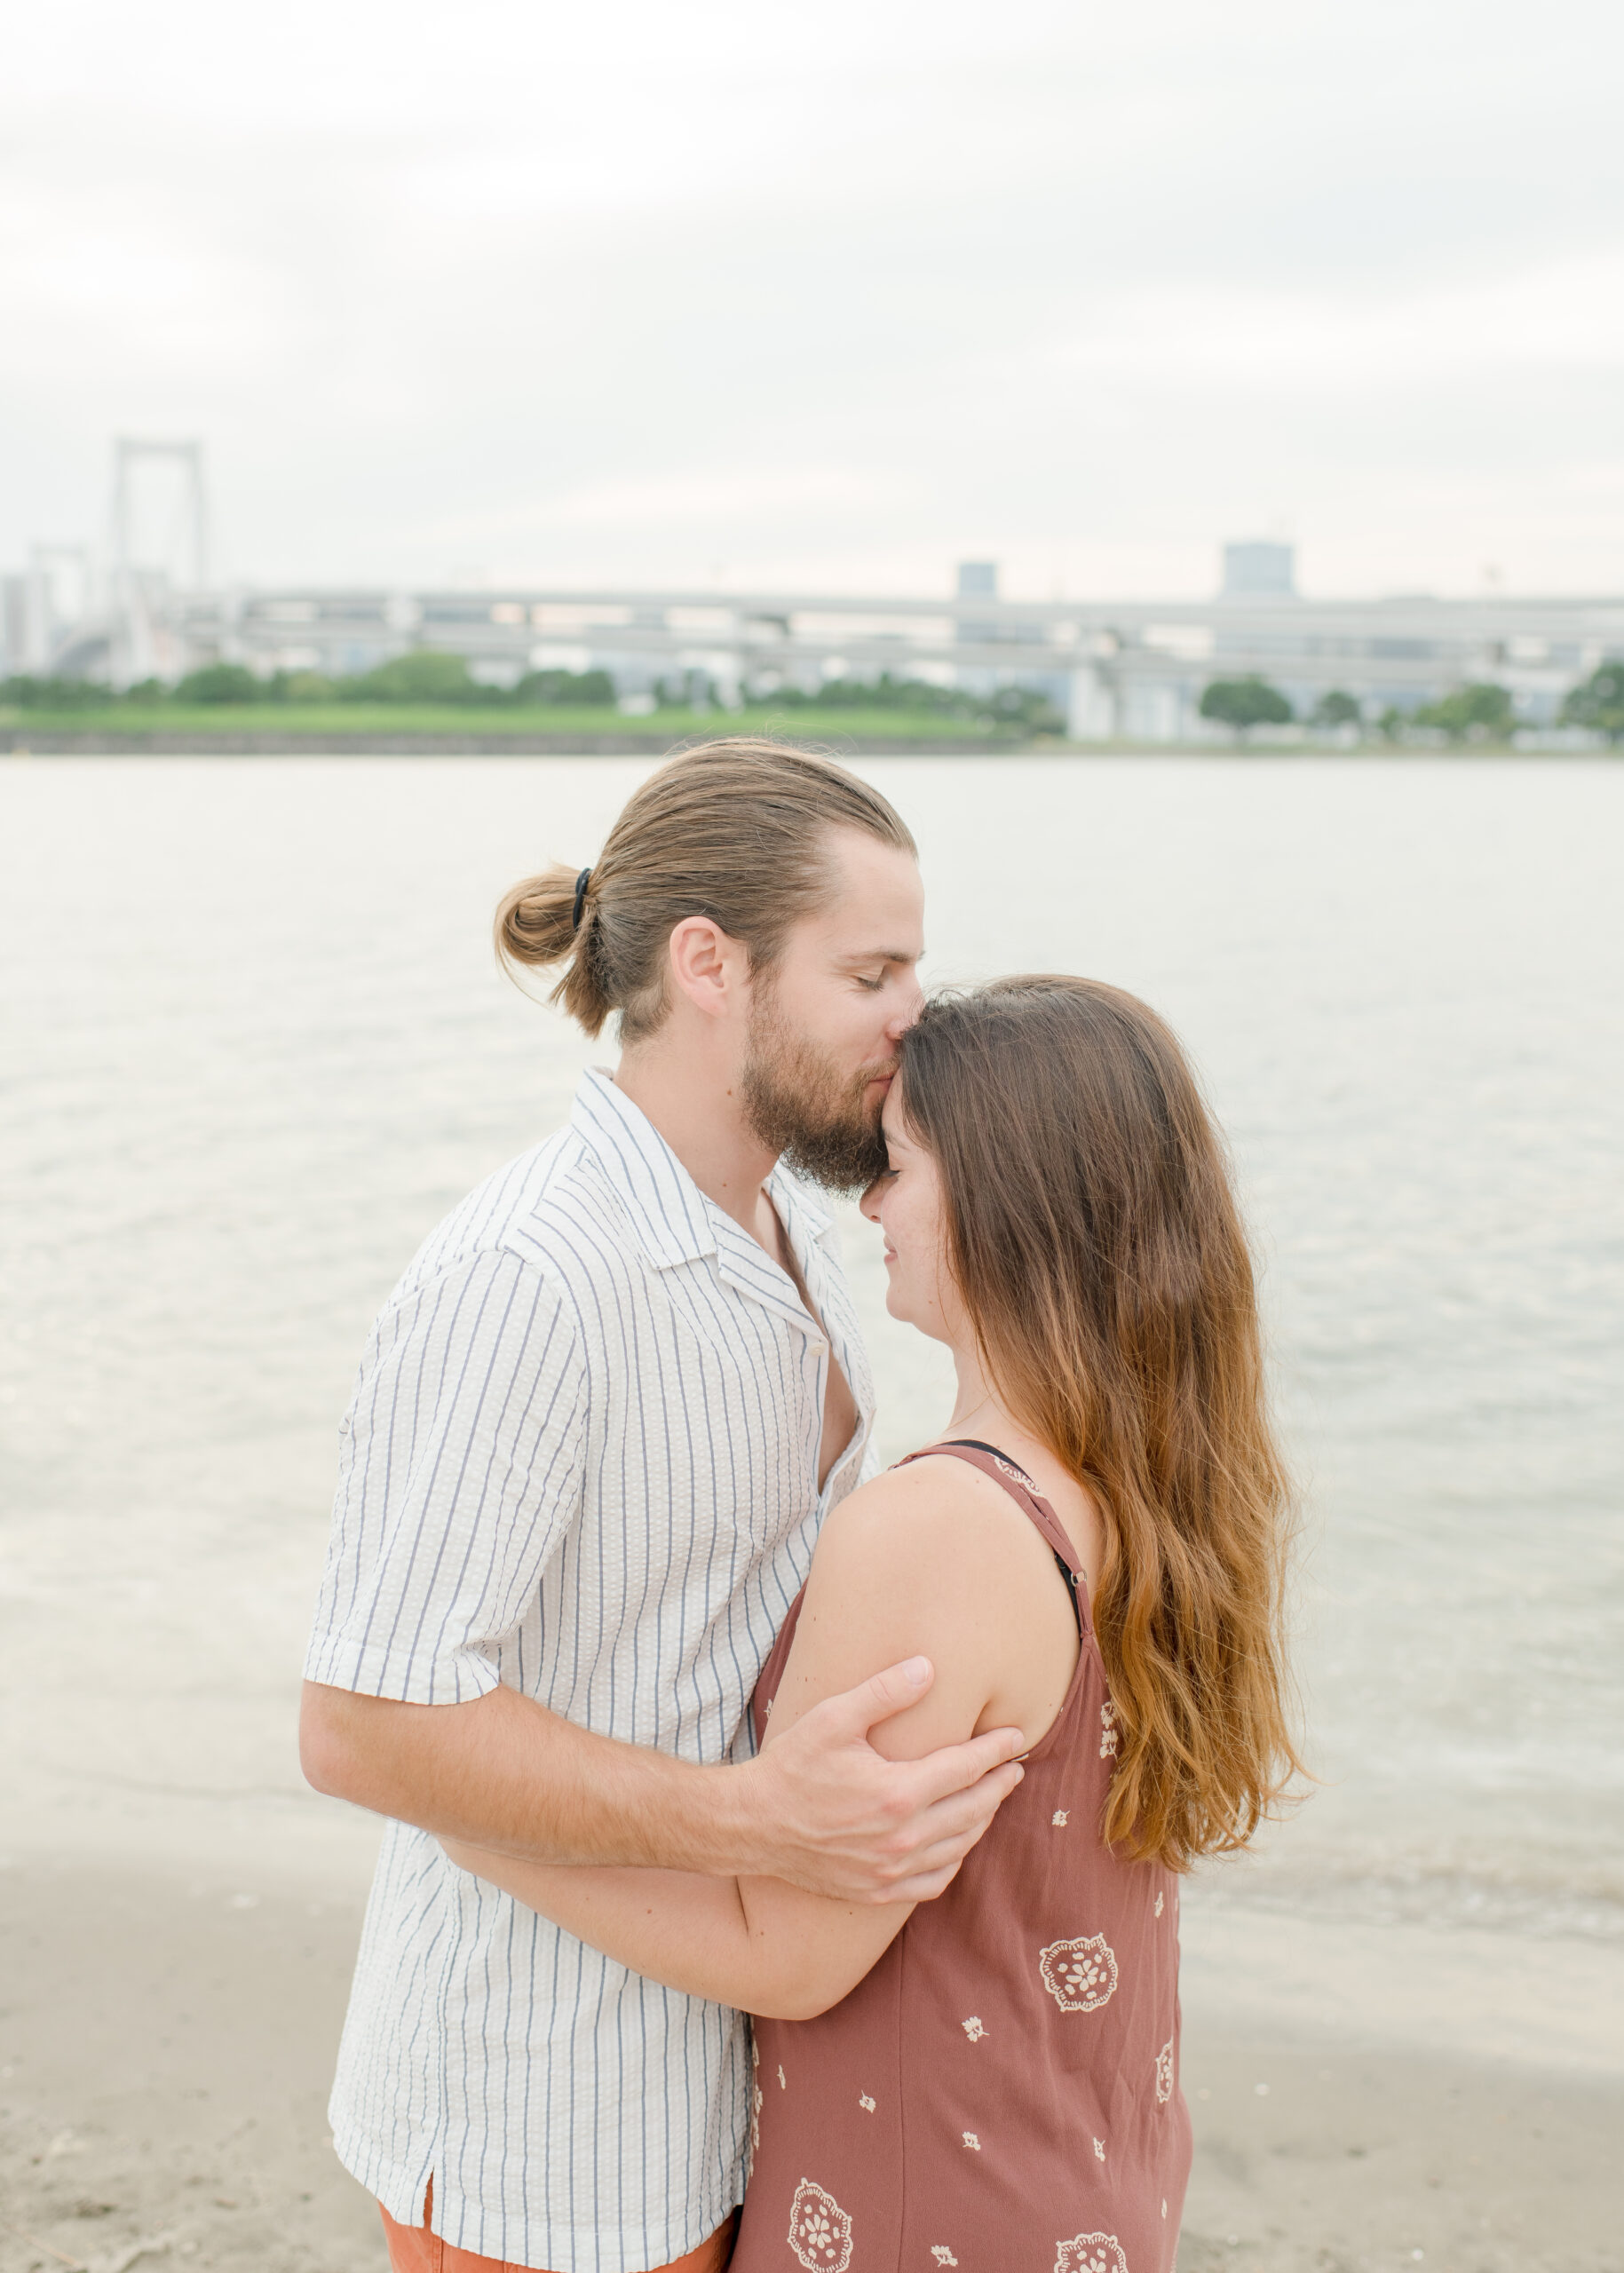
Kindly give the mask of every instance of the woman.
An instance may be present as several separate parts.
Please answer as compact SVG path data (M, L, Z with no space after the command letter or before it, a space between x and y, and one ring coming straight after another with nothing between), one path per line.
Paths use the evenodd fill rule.
M644 1975L757 2015L751 2167L733 2273L875 2273L958 2266L981 2273L1169 2273L1192 2150L1178 2079L1177 1878L1200 1856L1243 1844L1296 1763L1285 1723L1279 1616L1287 1493L1265 1415L1252 1270L1217 1140L1171 1033L1135 998L1081 978L1037 976L931 1003L907 1035L883 1115L890 1166L862 1202L885 1235L890 1311L952 1349L959 1392L942 1440L860 1489L832 1516L755 1699L756 1733L765 1744L818 1701L915 1650L937 1667L923 1701L876 1732L887 1753L911 1757L986 1727L1018 1725L1030 1739L1023 1781L942 1897L916 1909L848 1907L773 1881L539 1867L454 1846L453 1857Z

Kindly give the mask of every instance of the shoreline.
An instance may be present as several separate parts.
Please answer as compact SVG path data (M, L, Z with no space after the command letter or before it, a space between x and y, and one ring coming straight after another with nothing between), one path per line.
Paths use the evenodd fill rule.
M12 1987L0 2034L0 2273L127 2273L137 2262L202 2273L385 2273L376 2206L332 2155L324 2109L362 1906L351 1849L341 1868L315 1880L306 1869L264 1891L248 1891L219 1865L17 1859L0 1872L0 1940ZM1450 2034L1451 1968L1443 1964L1435 2010L1413 2005L1425 1949L1374 1943L1387 1997L1313 1994L1314 1932L1301 1922L1295 1949L1279 1947L1279 1921L1195 1903L1185 1925L1184 2078L1197 2150L1178 2261L1186 2273L1617 2273L1620 2261L1612 2165L1624 2118L1624 2055L1615 2035L1591 2064L1511 2056L1540 2048L1541 1982L1524 1984L1525 2023L1496 2053L1479 2029ZM1259 1994L1258 1965L1272 1968L1273 1994Z
M701 738L692 731L673 734L631 732L595 734L516 732L502 733L358 733L353 735L229 731L213 734L158 730L149 733L99 732L31 733L22 729L0 729L0 754L19 757L67 756L552 756L583 757L661 755ZM828 737L829 744L852 755L971 756L1043 754L1009 739L848 736Z
M157 731L148 733L42 732L0 727L0 756L23 761L51 757L137 756L198 758L300 757L324 761L345 756L424 757L473 756L590 758L665 756L704 737L701 733L360 733L352 735L225 732L213 734ZM1409 749L1366 743L1350 748L1309 742L1280 744L1042 741L1031 743L1007 738L847 735L836 729L801 737L788 725L771 729L776 739L806 741L841 757L1005 758L1067 760L1110 758L1243 760L1271 764L1350 760L1362 764L1478 763L1611 765L1624 762L1624 749L1521 749L1500 745Z

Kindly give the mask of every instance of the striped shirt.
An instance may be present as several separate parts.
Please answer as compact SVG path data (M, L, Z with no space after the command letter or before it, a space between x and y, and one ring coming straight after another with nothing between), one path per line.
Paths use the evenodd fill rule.
M860 1479L874 1411L871 1375L825 1207L780 1165L767 1184L818 1317L761 1247L701 1193L655 1129L603 1073L585 1077L567 1129L489 1178L428 1239L374 1327L345 1423L333 1532L305 1672L311 1681L417 1703L461 1703L505 1683L584 1727L701 1763L748 1751L747 1708L760 1669L807 1572L820 1521ZM461 2248L558 2273L639 2273L693 2249L741 2200L749 2117L746 2025L738 2015L636 1976L452 1864L429 1834L392 1822L387 1828L365 1924L330 2112L340 2158L401 2223L417 2224L432 2174L436 2229ZM820 1493L818 1469L830 1342L859 1406L860 1428Z

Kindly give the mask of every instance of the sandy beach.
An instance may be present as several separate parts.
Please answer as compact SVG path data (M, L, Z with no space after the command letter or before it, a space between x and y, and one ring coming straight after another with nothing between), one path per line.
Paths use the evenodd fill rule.
M5 2007L0 2039L0 2273L125 2273L136 2264L289 2273L384 2273L375 2207L333 2158L323 2110L360 1912L355 1897L321 1902L295 1889L248 1895L220 1878L20 1862L0 1873ZM1587 2073L1330 2024L1287 2026L1265 1994L1236 1993L1234 1928L1192 1920L1184 2068L1198 2150L1179 2261L1184 2273L1392 2273L1423 2263L1429 2273L1611 2273L1623 2263L1617 2143L1624 2127L1624 2072L1597 2058ZM1609 1993L1620 1969L1615 1952L1597 1952L1596 1989ZM1240 1930L1248 1945L1266 1944L1272 1923L1254 1915ZM1367 1984L1378 2024L1395 2019L1380 1985Z

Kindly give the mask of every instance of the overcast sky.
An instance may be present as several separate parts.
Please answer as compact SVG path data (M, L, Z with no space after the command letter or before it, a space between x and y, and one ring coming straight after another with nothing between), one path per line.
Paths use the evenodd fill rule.
M614 4L289 0L266 12L192 0L59 0L9 13L0 75L0 566L20 565L30 540L103 535L113 433L202 436L210 457L220 564L234 578L733 583L936 591L959 557L996 558L1014 593L1205 594L1224 536L1290 535L1310 592L1624 590L1624 12L1614 0L626 0Z

